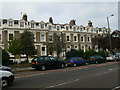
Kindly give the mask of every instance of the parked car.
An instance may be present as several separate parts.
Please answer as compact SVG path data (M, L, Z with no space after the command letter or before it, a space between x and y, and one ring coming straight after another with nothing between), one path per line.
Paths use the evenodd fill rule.
M88 59L90 63L95 63L96 64L101 63L105 63L106 61L106 59L101 56L95 55L97 56L90 56L89 59Z
M14 81L14 74L12 72L8 71L6 71L0 70L0 81L1 85L3 88L7 86L12 84Z
M66 61L67 66L74 66L75 67L79 65L85 65L89 63L89 60L86 60L80 57L72 57L72 58Z
M120 55L116 55L116 61L120 61Z
M41 56L37 58L35 58L33 59L31 65L32 63L32 68L35 68L37 70L42 70L43 71L50 68L64 68L65 66L65 62L57 58L50 56Z
M0 65L0 70L4 70L12 72L12 68L7 66L4 66Z
M117 58L116 55L111 55L105 58L107 59L105 60L110 61L116 61Z

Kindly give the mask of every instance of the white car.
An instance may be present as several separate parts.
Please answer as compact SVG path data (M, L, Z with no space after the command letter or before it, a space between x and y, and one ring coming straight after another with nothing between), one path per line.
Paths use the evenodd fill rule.
M0 83L1 87L5 88L3 87L5 87L13 83L14 81L14 74L12 72L8 71L6 71L0 70L0 81L1 85Z
M116 55L112 55L108 57L106 57L107 62L108 61L116 61Z

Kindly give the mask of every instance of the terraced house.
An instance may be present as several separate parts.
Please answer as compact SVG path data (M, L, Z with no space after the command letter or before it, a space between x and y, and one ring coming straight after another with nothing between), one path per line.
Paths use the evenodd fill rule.
M72 48L73 49L83 49L85 51L91 49L93 49L98 50L98 46L93 44L92 42L92 38L94 38L99 35L104 35L108 34L108 29L104 27L105 28L98 28L94 27L91 21L88 21L88 25L86 26L80 25L76 25L76 23L74 19L69 22L70 23L64 24L55 24L53 21L52 17L50 17L48 22L41 21L39 22L33 21L35 20L28 21L28 18L26 14L24 14L22 18L23 19L18 20L14 20L10 18L11 19L0 19L0 47L3 49L8 50L9 43L8 45L8 42L13 39L11 38L14 37L19 38L20 34L21 33L25 30L28 30L34 33L35 40L34 41L35 48L37 49L37 53L39 56L43 55L47 55L47 48L45 44L43 43L47 42L51 42L52 44L53 38L53 34L56 33L62 37L65 44L63 52L65 52L64 53L68 51Z

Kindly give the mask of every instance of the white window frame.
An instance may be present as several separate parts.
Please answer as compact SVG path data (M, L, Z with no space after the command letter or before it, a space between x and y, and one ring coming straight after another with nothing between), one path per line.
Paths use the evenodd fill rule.
M41 42L45 42L46 40L45 34L41 34L40 36L40 40ZM42 36L43 36L43 37L42 38Z
M85 51L85 45L81 45L81 49Z
M35 23L31 23L31 27L30 25L31 28L35 28Z
M9 21L8 24L9 27L13 27L13 21Z
M78 37L77 36L74 36L74 42L77 42L78 42ZM76 41L75 41L75 37L76 37Z
M41 29L44 29L45 25L46 24L41 23L40 26Z
M20 22L19 26L20 24L20 28L23 28L25 27L25 22L21 22ZM21 24L23 23L23 26L21 27Z
M91 48L91 45L88 45L88 50L92 49Z
M80 37L82 43L83 42L84 42L84 36L83 36ZM83 41L82 41L82 37L83 37Z
M66 37L66 41L69 42L70 42L70 38L71 37L67 35ZM69 38L67 38L68 36ZM68 41L68 39L69 39L69 40Z
M45 55L46 55L46 47L44 46L42 46L41 49L41 50L42 53L40 54ZM45 50L43 52L43 48L44 47Z
M52 30L52 26L50 24L48 27L49 30ZM51 28L50 29L50 27L51 27Z
M89 35L87 38L88 43L89 42L91 42L91 37ZM89 40L88 42L88 38L89 36Z
M77 28L75 27L73 27L73 31L76 31Z
M66 30L68 31L69 30L69 26L66 26ZM67 30L67 28L68 28L68 29Z
M53 41L53 35L49 35L49 42L51 42ZM51 38L51 41L50 40Z
M78 50L78 45L75 45L74 48Z
M14 39L14 33L9 33L8 35L8 41L12 41L10 40L10 36L9 35L12 34Z
M59 32L60 29L60 26L56 26L56 28Z

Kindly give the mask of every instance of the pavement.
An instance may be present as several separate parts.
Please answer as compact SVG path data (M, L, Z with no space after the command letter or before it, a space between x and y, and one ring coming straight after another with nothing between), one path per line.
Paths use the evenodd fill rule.
M12 68L12 72L20 72L29 71L33 71L35 69L31 67L25 67L23 68Z

